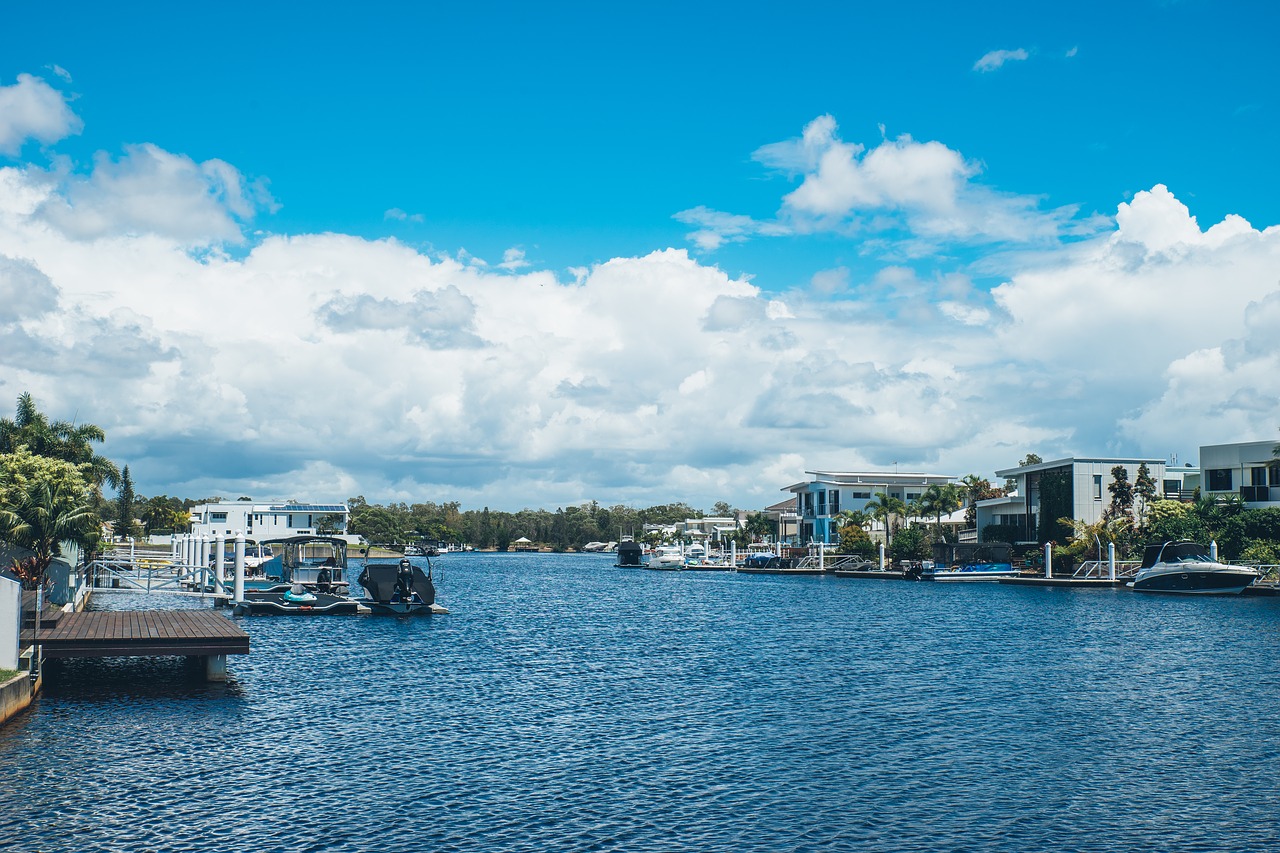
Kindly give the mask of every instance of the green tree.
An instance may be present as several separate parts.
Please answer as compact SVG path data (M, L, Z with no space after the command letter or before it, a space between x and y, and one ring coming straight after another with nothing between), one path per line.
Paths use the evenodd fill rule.
M885 492L877 492L867 505L867 510L878 520L884 522L886 537L886 546L891 544L897 519L906 512L906 504L900 499L892 496Z
M1064 524L1062 519L1071 517L1074 503L1073 488L1070 473L1064 470L1052 470L1041 473L1039 487L1040 493L1037 536L1040 542L1067 542L1071 534L1070 524Z
M860 556L869 560L877 554L877 547L865 529L855 524L846 524L840 528L840 538L839 553Z
M124 537L131 537L134 531L136 510L135 508L136 498L128 465L125 465L120 474L117 502L116 523L115 528L117 536Z
M887 549L893 560L921 560L929 557L929 546L925 529L917 523L898 530L891 545Z
M35 585L42 584L49 565L61 552L61 543L69 541L88 545L88 535L94 519L87 505L87 489L83 483L77 486L71 479L38 478L27 482L16 493L10 492L11 501L0 505L0 539L34 552Z
M1157 485L1145 462L1139 465L1133 487L1133 494L1136 507L1137 522L1141 523L1145 518L1147 508L1157 499Z
M991 486L990 481L975 474L970 474L961 479L961 485L967 504L965 519L967 527L976 528L976 506L979 501L1005 495L1005 490Z
M37 455L61 460L83 467L83 472L91 484L99 490L103 484L116 488L119 482L119 471L114 463L94 451L93 445L105 441L105 432L98 426L91 424L76 425L65 421L52 421L39 410L30 394L25 392L18 397L15 419L0 418L0 453L12 453L22 444Z
M1112 481L1108 486L1108 491L1111 495L1111 502L1104 514L1105 518L1113 519L1122 517L1129 518L1131 522L1133 517L1134 491L1133 486L1129 481L1127 468L1122 465L1117 465L1111 470Z

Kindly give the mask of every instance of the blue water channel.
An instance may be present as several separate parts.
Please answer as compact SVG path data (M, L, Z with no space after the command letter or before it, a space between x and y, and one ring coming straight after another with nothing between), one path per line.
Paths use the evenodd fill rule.
M1127 592L616 569L608 555L449 555L436 561L444 617L245 617L253 652L230 660L231 683L209 686L176 659L69 662L50 676L35 709L0 729L0 849L39 851L565 851L1280 850L1280 677L1280 598L1177 598ZM201 606L191 599L100 596L98 607Z

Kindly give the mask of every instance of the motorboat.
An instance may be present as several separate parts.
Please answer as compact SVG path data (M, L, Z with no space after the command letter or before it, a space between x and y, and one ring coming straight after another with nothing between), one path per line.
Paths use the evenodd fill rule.
M684 567L685 559L682 547L678 545L663 545L656 548L644 568L659 570L679 571Z
M948 582L994 582L1004 578L1018 577L1022 573L1013 567L1011 559L1012 546L1006 543L993 542L983 543L951 543L943 542L932 545L933 560L921 562L919 574L912 572L910 576L925 580Z
M624 540L617 545L615 567L636 568L644 567L643 555L644 549L640 543L629 540Z
M297 536L260 543L264 547L281 545L281 553L265 565L265 578L245 581L244 599L235 603L235 613L240 614L294 614L307 615L360 613L361 604L348 596L349 585L346 579L347 559L347 541L341 538L318 536Z
M396 563L366 563L356 583L364 590L365 597L358 602L374 614L395 615L429 615L435 613L448 613L446 609L436 603L436 592L429 560L426 572L406 558Z
M1238 594L1258 578L1258 572L1252 568L1226 565L1216 560L1204 545L1184 540L1146 546L1142 564L1129 586L1136 591L1190 594Z

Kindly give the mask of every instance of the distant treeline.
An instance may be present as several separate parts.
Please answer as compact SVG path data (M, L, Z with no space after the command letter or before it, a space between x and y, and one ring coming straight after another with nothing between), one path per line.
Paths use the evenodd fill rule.
M665 504L642 509L619 505L604 507L595 502L549 510L524 509L514 513L488 509L463 510L459 502L375 505L368 503L362 495L347 500L351 513L348 532L363 536L367 541L381 543L445 542L506 550L509 545L522 537L557 550L579 549L591 541L616 541L627 535L642 540L645 525L668 525L688 519L706 517L706 513L683 503ZM747 527L758 534L771 532L771 524L765 515L751 515ZM734 511L727 503L719 502L710 514L714 516L731 516Z

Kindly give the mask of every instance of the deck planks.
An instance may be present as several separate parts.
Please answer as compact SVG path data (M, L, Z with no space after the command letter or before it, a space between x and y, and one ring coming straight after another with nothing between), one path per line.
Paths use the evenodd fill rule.
M191 610L187 611L115 611L66 613L55 627L40 630L36 639L44 648L44 656L49 658L133 656L248 654L250 638L239 626L226 617L211 611Z

